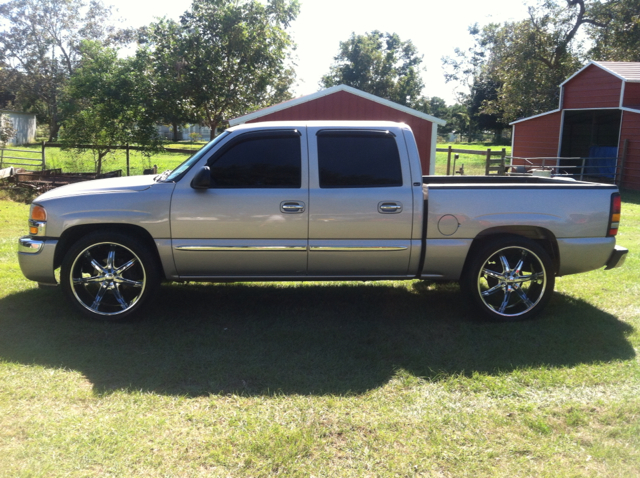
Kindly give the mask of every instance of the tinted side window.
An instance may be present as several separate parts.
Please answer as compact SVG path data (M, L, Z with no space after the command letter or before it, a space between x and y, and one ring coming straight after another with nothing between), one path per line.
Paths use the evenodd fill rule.
M296 133L286 135L250 137L235 144L216 158L210 166L211 170L212 187L217 188L301 188L301 155L300 138Z
M318 135L318 153L320 188L376 187L387 187L402 186L402 176L399 155L395 139L391 134L380 132L335 132L321 131Z

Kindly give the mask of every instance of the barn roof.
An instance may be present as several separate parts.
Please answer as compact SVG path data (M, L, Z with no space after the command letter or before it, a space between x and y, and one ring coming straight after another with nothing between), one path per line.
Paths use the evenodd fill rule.
M543 116L551 114L560 112L562 110L560 109L557 109L549 111L543 113L537 114L529 117L521 118L509 123L509 125L513 125L522 122L526 121Z
M640 82L640 62L615 62L595 61L591 61L567 79L559 86L563 86L576 76L592 65L596 66L621 79L628 82Z
M445 125L446 121L416 110L385 99L346 85L339 85L316 92L312 94L300 97L259 110L252 113L229 120L230 127L240 124L280 111L342 91L350 93L380 104L417 117L434 123L441 126Z

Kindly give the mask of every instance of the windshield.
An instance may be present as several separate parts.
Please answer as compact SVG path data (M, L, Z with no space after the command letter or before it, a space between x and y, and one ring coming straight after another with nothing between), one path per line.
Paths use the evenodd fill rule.
M169 182L175 182L180 180L193 166L209 151L221 140L230 134L228 130L219 135L206 145L204 146L193 155L181 164L167 176L164 178L166 171L159 180Z

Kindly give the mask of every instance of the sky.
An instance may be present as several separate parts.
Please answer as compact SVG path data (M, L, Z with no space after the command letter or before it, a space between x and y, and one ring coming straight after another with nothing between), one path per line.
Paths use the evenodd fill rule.
M426 70L422 75L425 86L422 93L426 97L439 96L449 104L455 103L456 84L445 83L441 57L454 55L454 48L469 49L473 43L468 31L469 25L518 20L527 17L527 6L520 0L397 0L300 0L301 7L300 14L289 30L297 46L295 63L298 83L294 89L297 97L318 91L321 77L327 73L339 48L339 43L349 38L352 33L361 34L375 30L398 34L403 41L411 39L420 54L424 56L422 65ZM103 0L105 4L111 4L117 8L119 17L123 19L123 26L137 27L145 25L157 18L165 16L176 19L189 7L190 1L144 0Z

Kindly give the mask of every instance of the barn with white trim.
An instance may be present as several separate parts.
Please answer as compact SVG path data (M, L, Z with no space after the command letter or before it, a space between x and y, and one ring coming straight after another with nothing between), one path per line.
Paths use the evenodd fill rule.
M240 124L267 121L300 121L331 120L342 121L347 120L392 121L405 123L411 127L417 142L424 174L434 174L437 136L437 125L444 126L446 121L416 110L345 85L339 85L285 102L230 120L228 124L232 126Z

